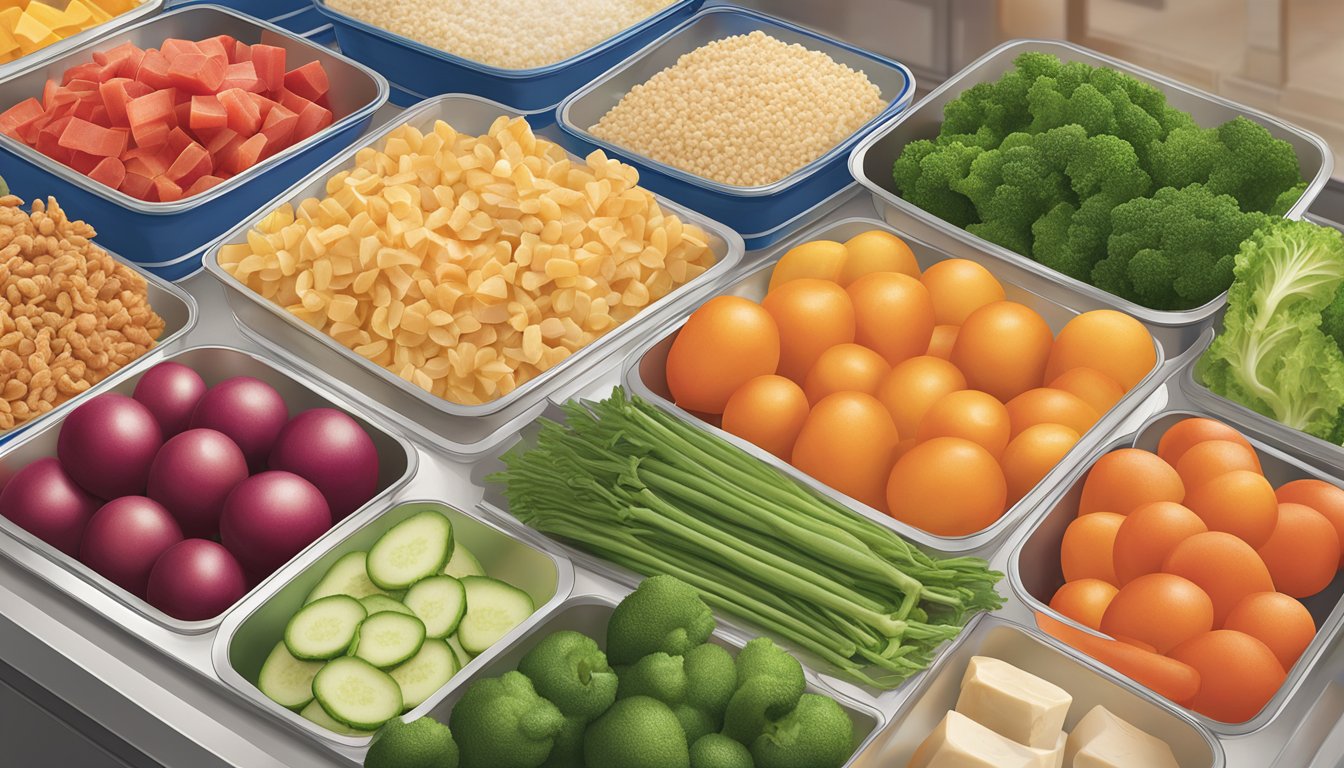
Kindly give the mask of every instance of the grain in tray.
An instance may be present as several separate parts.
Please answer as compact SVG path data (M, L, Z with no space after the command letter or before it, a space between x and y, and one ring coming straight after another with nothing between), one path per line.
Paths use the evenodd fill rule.
M589 130L596 137L658 161L719 183L746 187L767 185L783 179L837 146L882 111L885 105L879 88L862 72L837 62L826 54L798 44L788 44L758 30L714 41L680 57L677 62L631 90Z
M426 133L408 125L397 128L378 146L357 151L353 168L336 174L326 182L325 195L282 206L248 232L246 242L222 247L218 264L240 282L348 348L434 395L461 404L482 404L509 393L705 271L715 261L704 231L664 212L652 194L639 187L636 170L595 151L582 163L571 160L560 146L535 136L525 119L499 117L483 137L460 133L441 120Z

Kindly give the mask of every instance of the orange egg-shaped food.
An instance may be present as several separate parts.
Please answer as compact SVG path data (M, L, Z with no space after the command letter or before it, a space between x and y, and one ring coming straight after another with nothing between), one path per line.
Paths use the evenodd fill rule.
M1066 529L1060 547L1060 562L1065 581L1069 582L1089 578L1099 579L1111 584L1117 584L1112 555L1116 535L1125 517L1116 513L1099 512L1074 519Z
M777 373L800 382L824 351L837 345L853 342L855 333L855 314L848 293L835 282L812 278L802 278L787 282L767 295L760 305L774 318L780 334L780 357Z
M962 370L970 387L985 391L1005 402L1030 389L1041 386L1047 358L1053 341L1051 330L1042 317L1030 308L1015 302L1001 301L983 306L971 313L959 330L950 360Z
M959 326L947 325L936 325L933 330L926 355L932 356L950 360L952 349L959 331Z
M1275 591L1273 580L1258 553L1242 540L1230 534L1216 531L1209 531L1188 537L1174 547L1161 568L1163 572L1181 576L1197 584L1208 594L1214 605L1214 627L1221 627L1230 610L1248 594L1265 591Z
M1227 440L1210 440L1197 443L1184 452L1175 466L1182 479L1184 485L1189 492L1222 475L1235 470L1243 470L1259 473L1263 472L1256 451L1240 443Z
M803 380L803 388L810 402L814 404L830 394L843 391L861 392L872 396L876 393L881 382L890 371L891 367L884 358L866 347L853 343L845 343L830 348L821 353Z
M1100 415L1105 414L1124 397L1125 389L1109 377L1093 368L1079 367L1066 371L1048 383L1049 387L1066 391L1087 403Z
M1004 300L1005 294L1002 285L986 268L975 262L965 259L947 259L936 263L924 270L921 281L929 291L934 303L936 322L941 325L960 326L973 311L990 303Z
M1212 719L1227 723L1240 723L1252 719L1270 700L1286 680L1286 673L1270 648L1250 635L1230 630L1215 630L1188 641L1170 651L1169 656L1196 669L1200 675L1200 688L1194 698L1184 705Z
M755 377L741 386L729 399L724 410L721 423L724 430L740 437L787 461L791 456L793 447L810 411L809 404L800 386L790 379L774 374Z
M1126 514L1142 505L1158 501L1183 502L1186 491L1176 470L1153 453L1139 449L1118 449L1101 456L1089 471L1083 487L1079 507L1079 515L1100 511L1107 511Z
M927 290L917 279L908 275L894 272L876 272L860 277L847 287L854 308L856 321L855 341L879 353L892 365L926 352L933 332L934 319L932 302Z
M1164 573L1149 573L1135 579L1121 587L1102 618L1101 631L1107 634L1131 637L1153 646L1157 652L1165 654L1172 648L1212 629L1214 614L1212 599L1198 586L1183 577Z
M921 420L933 404L947 394L964 389L966 385L965 378L957 368L946 360L926 355L921 355L901 362L892 368L879 384L876 395L888 409L902 438L914 437Z
M668 387L676 404L689 410L709 414L721 414L731 394L747 381L757 376L775 373L780 359L779 331L772 316L758 304L737 296L721 296L711 299L690 315L678 333L669 351L665 367Z
M996 458L1001 455L1010 438L1010 422L1006 407L992 396L987 393L975 390L964 389L949 393L938 399L928 408L921 419L915 436L920 442L939 437L958 437L977 443Z
M1081 435L1087 432L1100 416L1090 405L1074 395L1062 390L1050 388L1034 388L1026 391L1006 403L1013 437L1032 426L1049 423L1064 425Z
M837 278L841 285L847 286L859 278L871 273L884 272L897 272L919 279L921 271L913 252L905 241L886 230L874 229L856 235L844 243L848 255Z
M1278 514L1278 502L1272 486L1260 473L1246 470L1234 470L1220 475L1198 487L1189 490L1183 503L1202 518L1210 531L1223 531L1238 536L1254 548L1262 546L1274 530Z
M1271 649L1285 670L1290 670L1315 637L1317 627L1310 612L1299 600L1278 592L1261 592L1246 596L1230 612L1224 623L1226 629L1242 632L1258 639Z
M1156 365L1156 348L1152 336L1142 323L1130 316L1114 310L1096 310L1080 314L1068 322L1054 341L1045 373L1046 380L1052 380L1073 368L1085 367L1094 369L1113 379L1127 391L1140 382Z
M1276 491L1276 498L1282 503L1295 503L1310 507L1325 516L1336 530L1343 549L1344 547L1344 490L1324 481L1312 478L1291 481L1281 486ZM1340 565L1344 568L1344 557Z
M839 392L823 398L813 406L794 444L791 462L798 469L863 503L880 510L885 509L886 483L893 461L893 453L899 441L897 431L887 411L875 397L859 392Z
M1269 571L1278 592L1297 598L1308 598L1324 590L1333 580L1340 563L1341 546L1333 525L1322 514L1307 506L1291 503L1280 503L1275 527L1269 537L1257 550Z
M916 444L897 461L891 472L886 489L889 512L892 517L939 536L965 536L984 529L998 520L1005 510L1006 486L1001 469L993 457L978 444L956 437L939 437Z
M1060 586L1050 601L1049 607L1064 616L1092 629L1100 631L1101 623L1108 606L1119 590L1116 586L1095 578L1088 578L1065 583Z
M800 244L792 248L783 255L772 270L768 291L773 291L781 285L793 280L803 278L813 278L837 282L849 253L843 244L831 241L819 240Z
M1044 478L1047 473L1059 463L1080 438L1078 433L1066 426L1046 423L1029 427L1011 439L1003 451L1000 460L1007 481L1010 503L1020 500Z
M1189 448L1201 442L1212 440L1225 440L1240 443L1250 450L1254 450L1249 441L1234 428L1220 421L1203 417L1190 417L1177 422L1165 431L1160 439L1157 454L1174 467Z
M1159 501L1140 506L1129 513L1117 533L1114 545L1113 556L1116 575L1121 586L1143 575L1160 571L1166 559L1177 544L1189 537L1208 530L1201 518L1183 505L1172 502Z

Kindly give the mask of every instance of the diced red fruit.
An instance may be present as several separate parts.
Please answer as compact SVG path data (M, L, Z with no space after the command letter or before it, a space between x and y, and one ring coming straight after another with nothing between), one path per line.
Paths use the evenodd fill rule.
M227 123L227 113L217 97L213 95L198 95L191 98L188 126L199 136L201 130L225 127Z
M244 171L256 164L262 156L267 144L265 134L258 134L249 138L238 147L230 159L230 165L226 170L231 174L235 175Z
M157 202L173 202L179 200L183 197L183 189L178 183L162 175L154 178L153 181L154 188L153 193Z
M315 102L324 97L329 91L329 83L327 74L320 62L312 61L286 73L284 80L284 85L286 89L304 98Z
M131 43L127 42L106 51L93 53L93 60L102 65L102 70L106 77L120 77L133 78L144 56L146 51Z
M94 155L76 150L71 150L69 159L66 161L69 166L75 170L85 175L89 175L104 158Z
M88 174L90 178L114 189L120 188L126 176L126 167L118 157L104 157Z
M173 87L173 83L169 76L170 63L167 57L159 51L154 49L148 49L142 59L135 75L135 79L154 89L165 89Z
M235 41L234 46L233 54L230 60L232 64L251 60L251 46L241 41Z
M117 189L132 197L143 200L149 200L154 186L152 177L132 170L127 163L124 179Z
M246 136L252 136L258 131L261 125L261 116L260 109L249 93L240 89L235 88L219 92L217 96L227 113L227 125L230 129Z
M209 153L205 147L193 142L181 151L164 175L173 180L183 187L189 187L197 179L213 171L213 164Z
M223 182L223 178L212 175L204 175L197 179L184 193L184 197L190 197L199 193L207 190Z
M41 103L36 98L29 98L11 107L0 114L0 132L19 139L19 128L40 117L44 111Z
M200 53L192 54L188 53L171 58L167 75L173 86L188 94L212 94L220 88L224 78L227 65L223 57L215 58Z
M314 103L310 102L304 110L298 113L298 119L292 139L294 143L309 138L332 124L333 120L333 115L331 111Z
M251 45L250 60L253 64L256 72L262 81L265 92L277 92L283 87L286 70L286 50L278 47L262 44Z
M267 137L266 149L269 154L273 154L290 145L291 140L299 121L299 116L280 104L275 104L266 117L259 132Z
M133 138L138 146L155 146L164 142L167 138L171 124L175 119L174 90L165 88L133 99L127 105L127 117Z
M158 50L165 56L170 58L181 55L194 54L201 54L202 50L198 43L184 39L174 38L169 38L160 45Z
M74 116L66 125L59 138L60 146L99 157L119 157L127 150L128 132L123 128L106 128Z
M244 61L229 64L226 70L224 79L218 90L226 90L232 88L238 88L251 93L260 93L262 86L261 81L257 74L253 64L249 61Z
M203 40L196 44L204 55L221 60L226 66L229 62L229 57L233 50L234 39L226 35L221 35Z
M84 80L89 81L98 79L102 71L102 65L96 62L88 62L72 67L64 72L62 78L62 85L68 85L76 80Z

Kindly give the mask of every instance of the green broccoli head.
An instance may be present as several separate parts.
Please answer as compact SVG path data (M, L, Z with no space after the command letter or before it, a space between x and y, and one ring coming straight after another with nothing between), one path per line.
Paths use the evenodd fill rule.
M1151 153L1152 174L1157 185L1183 188L1193 183L1203 183L1212 193L1232 195L1244 211L1274 212L1282 197L1302 183L1295 152L1287 142L1273 138L1263 126L1240 116L1213 129L1203 129L1193 125L1171 131L1165 139L1154 144ZM1293 196L1289 206L1300 196Z
M758 638L748 643L739 653L736 660L737 688L728 702L724 717L724 734L748 745L763 732L768 723L783 716L795 707L806 686L801 664L792 656L767 638Z
M580 633L566 630L549 635L523 657L518 666L518 671L530 678L537 692L550 701L567 717L577 717L586 723L596 718L615 701L618 682L617 676L611 669L604 654L593 639Z
M1112 210L1117 203L1117 198L1103 193L1089 198L1076 208L1063 202L1032 225L1033 243L1032 257L1039 262L1066 275L1085 282L1089 281L1095 265L1107 256L1107 242L1111 233Z
M753 759L747 747L729 737L716 733L710 733L696 740L690 747L690 768L755 768Z
M1302 181L1286 190L1278 196L1268 212L1271 217L1285 217L1298 202L1306 191L1308 186L1307 181Z
M365 768L459 768L459 751L450 728L431 718L423 717L409 723L396 719L389 721L378 732L372 741L364 762Z
M529 678L516 670L497 678L484 678L468 687L452 711L449 724L460 748L462 768L539 768L551 751L557 736L565 725L564 717L554 704L537 694Z
M797 705L788 715L769 725L761 735L752 742L751 751L756 768L841 768L854 749L853 725L849 717L833 699L815 694L803 694Z
M721 725L724 713L736 687L737 675L735 662L731 654L720 646L708 643L691 650L684 656L684 666L688 683L686 703L693 707L706 713L713 724L712 730L717 730Z
M643 696L633 696L618 701L604 714L588 726L584 736L584 755L587 766L619 766L623 768L690 768L689 747L682 727L677 718L667 705L655 699Z
M585 768L584 749L584 736L589 721L576 717L566 717L562 727L555 737L554 744L548 756L539 768Z
M621 673L618 694L620 699L636 696L645 696L659 700L671 708L686 732L688 743L706 733L716 731L721 727L725 709L736 687L736 670L732 656L720 646L704 644L690 650L685 656L671 656L660 652L644 657Z
M607 631L607 657L613 666L627 666L650 654L661 652L671 655L681 655L706 641L715 629L715 622L711 611L694 588L671 576L659 575L645 580L615 608L609 620Z
M936 144L932 141L918 140L907 145L893 165L893 181L899 194L913 204L944 220L962 227L979 219L969 198L951 189L951 182L966 177L973 161L985 150L978 146L970 146L958 141Z
M622 699L634 696L648 696L671 706L685 701L689 685L682 656L674 656L658 651L640 659L621 673L617 698Z

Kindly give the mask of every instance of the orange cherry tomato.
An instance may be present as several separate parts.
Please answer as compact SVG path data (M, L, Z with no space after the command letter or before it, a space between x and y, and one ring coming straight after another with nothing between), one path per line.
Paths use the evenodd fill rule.
M1308 598L1324 590L1333 580L1340 563L1341 546L1333 525L1322 514L1307 506L1291 503L1280 503L1275 527L1269 538L1257 550L1269 571L1278 592L1297 598Z
M934 357L924 355L908 359L894 366L878 385L877 396L891 414L902 439L914 437L921 420L933 404L947 394L964 389L966 385L965 379L959 370L948 361Z
M1195 444L1185 451L1175 466L1182 479L1185 488L1189 492L1222 475L1235 470L1244 470L1262 474L1261 465L1254 450L1234 441L1222 440L1209 440Z
M960 438L939 437L913 445L897 462L891 471L886 490L888 505L892 517L939 536L965 536L984 529L999 519L1005 510L1006 486L1001 469L993 457L978 444Z
M922 273L913 252L905 241L886 230L874 229L856 235L844 243L848 255L837 278L840 285L847 286L859 278L871 273L884 272L895 272L905 274L917 279Z
M786 460L790 458L794 444L809 414L809 404L800 386L791 380L775 374L769 374L755 378L743 384L729 399L722 415L722 428Z
M1276 489L1276 497L1280 503L1296 503L1313 508L1327 518L1334 527L1344 550L1344 490L1324 481L1310 478L1292 481ZM1340 565L1344 568L1344 556Z
M1270 648L1250 635L1230 630L1215 630L1187 641L1170 652L1169 656L1196 669L1200 675L1200 690L1185 706L1215 720L1228 723L1242 723L1254 717L1271 699L1286 679L1286 673Z
M965 259L946 259L929 266L922 275L921 281L929 291L934 303L936 322L941 325L961 326L972 312L985 305L1005 299L1003 286L986 268L975 262Z
M1253 451L1253 447L1247 439L1231 426L1217 420L1201 417L1189 417L1178 422L1168 429L1160 438L1157 454L1174 467L1190 447L1201 442L1212 440L1226 440L1239 443Z
M791 462L798 469L863 503L880 510L885 510L886 483L898 441L897 431L885 407L872 396L858 392L839 392L823 398L814 405L794 445Z
M1116 536L1113 553L1116 576L1121 587L1141 575L1160 571L1167 557L1177 544L1189 537L1208 530L1203 521L1193 512L1182 505L1172 502L1153 502L1134 509L1127 515Z
M1081 399L1093 408L1099 415L1104 414L1123 398L1126 390L1109 377L1093 368L1080 367L1067 370L1048 383L1049 387L1066 391Z
M1223 531L1237 536L1256 549L1265 543L1274 530L1278 515L1278 503L1271 484L1260 473L1244 470L1234 470L1218 476L1187 493L1184 503L1202 519L1211 531Z
M689 410L708 414L720 414L732 394L743 384L756 376L775 373L780 357L779 331L773 318L758 304L737 296L719 296L708 301L693 313L679 331L669 351L666 363L667 383L676 404Z
M1096 310L1080 314L1068 322L1055 340L1045 372L1045 379L1052 380L1071 369L1082 367L1092 368L1111 378L1127 391L1139 383L1156 365L1156 349L1154 340L1142 323L1126 314L1112 310Z
M1035 614L1036 623L1042 631L1088 655L1126 676L1177 703L1191 700L1200 687L1200 674L1189 665L1156 653L1150 648L1143 648L1139 641L1117 640L1094 635L1066 624L1037 610Z
M1101 624L1101 631L1109 635L1131 637L1151 645L1157 652L1165 654L1172 648L1212 629L1214 614L1212 601L1200 587L1182 577L1164 573L1150 573L1139 577L1121 587L1107 609Z
M803 388L810 402L814 404L830 394L843 391L860 392L871 395L875 394L881 381L890 372L891 366L880 355L865 347L852 342L834 346L822 352L803 380Z
M1154 454L1140 449L1120 449L1104 454L1091 468L1084 483L1079 508L1080 515L1103 511L1127 514L1138 507L1156 501L1183 502L1186 492L1179 475L1174 468Z
M915 436L920 442L939 437L958 437L977 443L995 457L1002 455L1010 436L1010 421L1006 407L992 396L984 392L964 389L949 393L938 399L928 408L920 422Z
M767 292L772 292L781 285L793 280L803 278L816 278L834 282L838 279L849 253L843 244L831 241L819 240L800 244L792 248L782 256L773 269Z
M1100 631L1102 619L1109 605L1119 590L1115 586L1099 579L1088 578L1064 583L1056 592L1049 603L1050 608L1086 627Z
M1048 423L1064 425L1081 435L1087 432L1099 418L1098 412L1078 397L1062 390L1049 388L1034 388L1026 391L1006 403L1013 437L1030 427Z
M1125 518L1117 513L1098 512L1073 519L1066 529L1061 542L1060 553L1061 568L1066 583L1082 579L1093 578L1115 585L1117 581L1113 561L1113 548L1116 535Z
M959 331L959 326L949 325L935 325L926 354L944 359L950 359L952 349Z
M877 272L862 276L846 287L854 307L856 322L855 341L879 353L892 365L925 353L928 349L934 326L933 304L926 288L914 277L894 272Z
M834 282L811 278L800 278L784 284L767 295L760 305L774 318L780 334L780 357L777 373L800 382L824 351L837 345L853 342L856 328L854 310L848 293Z
M1181 576L1197 584L1208 594L1214 605L1214 627L1221 627L1231 609L1247 595L1258 592L1275 590L1272 578L1259 554L1241 539L1225 532L1210 531L1189 536L1174 547L1163 565L1162 572Z
M1016 302L1000 301L981 307L973 312L960 327L950 360L961 369L970 387L985 391L1005 402L1030 389L1041 386L1047 358L1053 341L1051 330L1042 317L1032 309Z
M1279 592L1260 592L1245 596L1232 610L1227 617L1224 626L1228 629L1242 632L1258 639L1271 649L1285 670L1290 670L1315 637L1316 629L1314 620L1308 609L1298 600Z
M1064 457L1080 438L1078 433L1066 426L1046 423L1028 427L1009 441L1001 456L1001 462L1008 485L1009 500L1014 503L1022 498L1038 484Z

